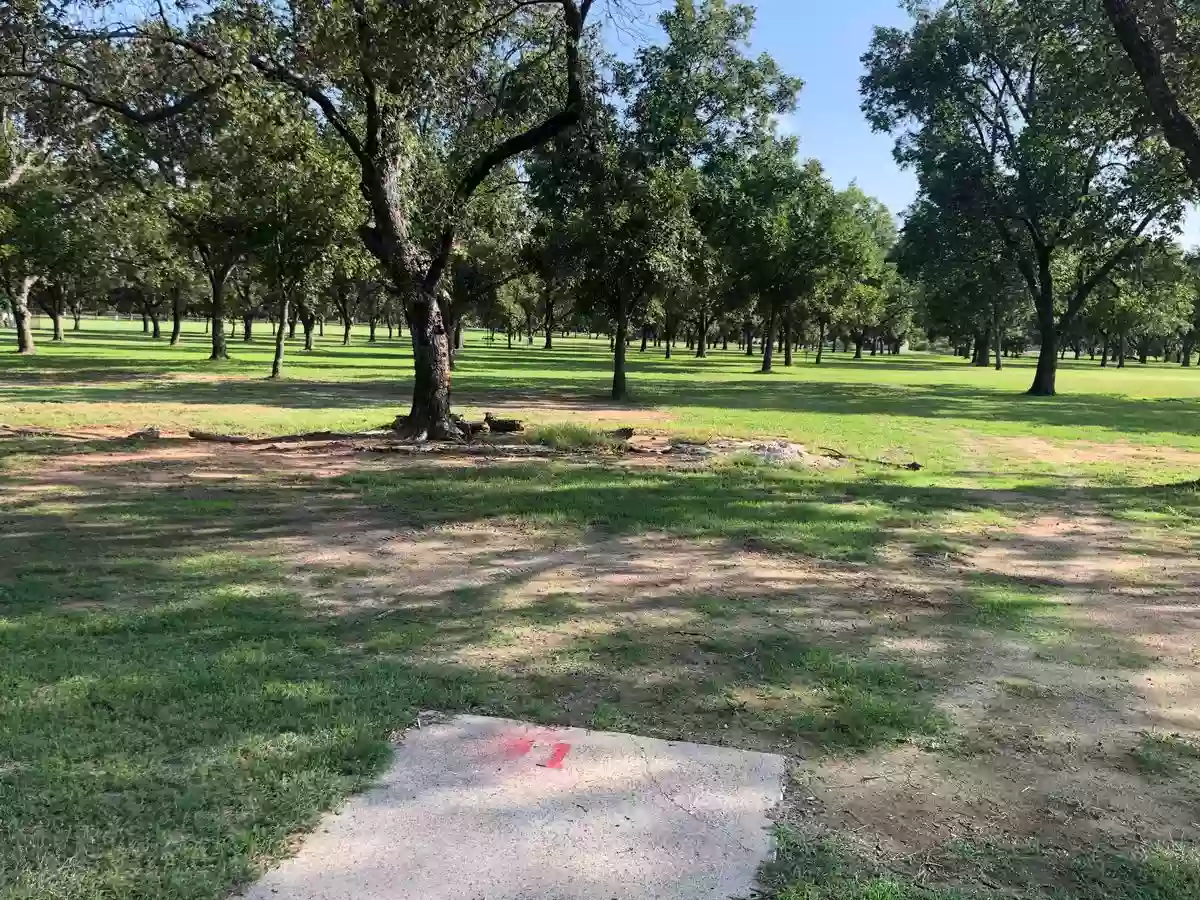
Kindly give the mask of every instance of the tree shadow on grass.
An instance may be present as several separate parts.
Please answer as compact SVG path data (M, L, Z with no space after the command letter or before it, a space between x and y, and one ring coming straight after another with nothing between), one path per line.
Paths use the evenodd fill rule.
M290 835L369 780L387 757L389 736L425 708L477 712L786 750L862 751L942 732L948 725L933 701L961 664L955 656L919 658L889 650L885 639L907 634L889 614L903 601L863 590L861 568L846 582L814 580L803 567L772 573L739 568L719 592L710 587L654 592L663 579L654 565L673 544L639 543L660 532L711 543L708 566L745 548L866 561L899 529L935 522L942 513L977 508L977 493L922 488L884 479L852 487L784 469L633 473L596 467L422 468L328 480L300 479L212 485L185 480L191 461L178 469L179 485L140 485L127 477L139 462L94 467L85 481L7 477L0 515L0 774L0 870L19 895L52 883L62 897L217 898L287 850ZM370 529L407 537L397 556L299 566L289 540L316 540L324 547L356 546ZM472 554L441 529L467 525L497 532L510 523L551 534L549 547L522 550L485 544ZM996 622L972 622L954 603L927 611L914 637L944 630L964 636L964 655ZM564 568L576 573L568 584L513 605L505 598ZM416 564L441 545L443 568L404 570L406 552ZM846 609L828 621L813 611L831 591ZM1125 488L1113 499L1136 507L1143 493ZM454 582L451 565L482 581Z

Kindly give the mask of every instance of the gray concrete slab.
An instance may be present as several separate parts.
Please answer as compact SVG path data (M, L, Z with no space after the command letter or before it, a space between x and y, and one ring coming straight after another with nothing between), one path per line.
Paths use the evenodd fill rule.
M571 728L548 728L511 720L463 715L407 734L382 782L324 820L298 851L247 891L249 900L672 900L728 900L753 894L757 869L773 849L768 812L781 800L785 763L779 756Z

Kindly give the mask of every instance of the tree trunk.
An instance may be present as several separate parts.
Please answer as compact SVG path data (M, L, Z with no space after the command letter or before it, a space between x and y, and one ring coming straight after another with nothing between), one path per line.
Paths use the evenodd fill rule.
M288 321L288 326L287 339L294 339L296 330L298 323L298 317L293 313L291 317Z
M1184 337L1181 352L1181 365L1184 367L1191 367L1196 337L1196 333L1193 329Z
M243 314L243 342L252 342L252 331L254 319L253 313Z
M628 331L628 317L627 308L623 297L618 302L618 311L613 349L614 355L613 376L611 396L613 400L622 401L627 400L626 358Z
M210 273L211 303L211 321L212 325L210 362L229 359L224 328L224 316L225 310L224 299L228 271Z
M316 322L316 317L311 312L307 312L302 305L298 313L302 326L304 334L304 343L303 350L310 353L314 348L314 334Z
M1137 8L1131 0L1102 0L1107 15L1141 82L1148 105L1161 127L1168 142L1183 155L1187 171L1197 186L1200 186L1200 127L1183 106L1168 78L1157 46L1152 36L1139 21Z
M52 342L60 343L65 341L65 336L63 326L63 315L59 310L55 309L51 314L52 324Z
M29 294L36 281L36 277L29 276L21 279L15 294L12 298L15 329L16 329L18 352L25 355L34 354L36 349L32 328L32 319L28 305Z
M318 335L324 338L324 332L325 320L323 316L317 318ZM400 329L399 323L397 323L398 333ZM396 336L398 337L402 336L402 331Z
M534 325L533 323L534 315L532 310L526 310L526 337L528 346L532 346L534 338Z
M1002 335L1000 317L997 309L993 306L993 323L992 328L994 344L995 362L994 370L999 371L1003 370L1002 353Z
M819 324L819 328L816 357L814 362L818 365L822 364L826 327L825 321L821 321Z
M275 334L275 345L270 378L275 379L281 378L285 349L285 325L289 316L289 303L285 294L280 303L279 324ZM311 329L306 329L306 333L311 333Z
M1028 394L1034 396L1054 396L1056 392L1057 354L1057 333L1052 323L1047 327L1042 327L1041 343L1035 377Z
M464 336L461 315L456 315L454 319L454 338L453 347L456 352L464 348Z
M150 329L149 324L149 317L147 312L144 309L141 313L142 325L142 330L143 334L149 334Z
M695 358L707 358L707 340L708 322L706 310L701 310L698 317L696 347Z
M865 339L865 333L859 332L854 337L855 351L853 359L860 360L863 358L863 347Z
M373 317L369 319L369 330L368 343L373 344L377 342L376 333L378 320Z
M412 403L405 430L410 437L435 439L458 438L458 432L450 419L451 405L450 337L447 333L435 290L421 288L412 310L412 338L414 353L414 379Z
M784 341L784 363L785 367L791 367L793 364L793 345L792 322L792 314L790 309L785 312L783 317Z
M175 287L172 291L172 332L170 343L173 346L178 345L180 341L183 314L182 291Z
M671 359L672 353L672 348L674 341L674 332L675 326L670 317L665 317L664 326L665 338L663 342L665 347L664 354L664 359Z
M641 330L641 338L640 353L646 353L649 341L650 327L648 324L643 324Z
M1102 337L1102 342L1100 368L1107 367L1109 359L1109 350L1110 348L1108 335L1104 334Z
M352 318L344 315L342 318L343 328L342 346L346 346L350 344L351 334L353 323Z
M546 312L544 326L544 350L553 350L554 307L554 304L548 293L545 302L545 308Z
M772 307L764 326L765 330L763 338L763 359L760 373L767 374L772 372L773 353L775 345L776 319L776 310Z
M151 334L152 338L156 340L161 339L161 330L160 319L157 311L152 311L150 314L151 326L152 330Z
M1148 337L1144 337L1139 340L1138 347L1138 363L1144 365L1148 363L1150 341Z
M743 330L745 349L746 356L754 356L754 350L753 329L750 320L746 319L743 325Z
M81 313L77 312L73 312L73 327L72 329L75 333L81 331Z
M1126 346L1127 340L1124 333L1120 333L1118 336L1118 342L1117 349L1118 357L1117 361L1119 369L1125 367L1126 359Z
M722 351L728 351L729 347L729 341L728 330L726 327L722 327L721 333L722 345Z

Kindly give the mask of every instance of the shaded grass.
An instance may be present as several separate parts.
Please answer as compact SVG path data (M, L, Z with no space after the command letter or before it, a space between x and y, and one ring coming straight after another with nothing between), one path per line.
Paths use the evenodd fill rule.
M1191 845L1155 844L1134 853L1099 846L1081 854L1039 844L1011 845L959 842L929 851L920 862L884 859L831 837L783 827L777 831L778 858L766 869L767 896L775 900L1001 900L1008 897L1024 900L1189 900L1200 895L1200 848Z

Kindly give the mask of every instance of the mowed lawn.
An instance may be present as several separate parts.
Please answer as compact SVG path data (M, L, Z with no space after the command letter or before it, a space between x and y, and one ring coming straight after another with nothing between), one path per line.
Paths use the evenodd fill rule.
M961 898L1189 900L1200 895L1200 489L1200 371L1156 363L1119 370L1065 360L1057 399L1024 398L1033 360L1016 360L1000 373L921 353L854 361L841 352L765 375L733 348L696 361L681 344L668 362L659 350L630 353L632 404L610 404L607 342L556 337L553 352L470 333L454 377L460 409L685 436L785 438L839 457L836 468L772 465L743 454L701 463L604 455L512 462L449 455L427 460L311 447L284 452L168 439L143 445L120 437L145 426L266 434L379 426L405 410L410 381L408 338L368 344L362 328L346 348L332 326L311 355L290 346L285 381L270 382L267 328L250 345L231 338L229 363L210 364L200 323L176 349L141 335L139 323L93 322L31 357L0 355L0 540L0 898L221 898L289 852L322 813L371 781L419 710L467 711L783 752L793 762L787 800L779 813L778 858L762 875L767 896L785 900L947 900Z

